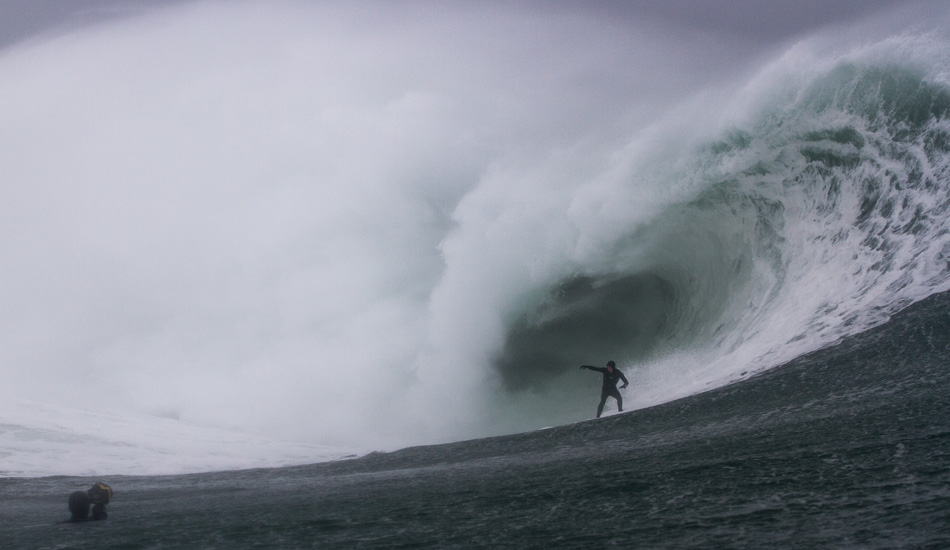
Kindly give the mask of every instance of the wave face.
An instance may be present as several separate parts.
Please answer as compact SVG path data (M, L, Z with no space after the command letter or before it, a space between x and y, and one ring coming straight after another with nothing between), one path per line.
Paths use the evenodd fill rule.
M694 144L674 153L634 152L628 166L611 175L610 191L588 214L608 225L589 252L565 251L565 260L542 269L544 284L523 288L512 300L519 305L506 315L504 343L492 361L506 389L516 392L535 389L545 396L560 376L567 387L578 383L565 367L613 358L634 371L642 387L637 404L657 402L742 378L880 323L907 304L948 288L950 259L950 163L950 91L940 50L945 47L929 37L900 37L827 59L804 60L802 50L794 50L758 76L741 95L742 121L697 141L671 130L681 143Z
M713 41L684 42L685 32L643 27L640 34L593 19L451 8L432 26L416 6L366 19L348 10L248 3L235 7L202 2L5 49L0 63L0 151L9 183L2 188L2 318L5 390L19 397L124 415L143 414L326 445L381 448L538 428L592 417L600 380L576 366L615 360L634 383L628 406L645 407L736 381L880 323L904 306L950 287L950 43L935 12L932 32L871 25L803 39L757 69L747 62L714 71L729 46Z

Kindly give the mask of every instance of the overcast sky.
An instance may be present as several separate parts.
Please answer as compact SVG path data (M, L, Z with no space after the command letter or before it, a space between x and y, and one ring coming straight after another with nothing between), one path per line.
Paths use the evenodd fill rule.
M504 2L505 5L518 4L538 10L582 11L620 20L654 17L715 34L725 34L754 43L766 44L783 41L814 28L858 18L881 9L914 2L907 0L674 0L665 1L645 0L555 0L551 2ZM178 4L194 3L199 0L4 0L0 5L0 47L40 33L72 28L157 7Z

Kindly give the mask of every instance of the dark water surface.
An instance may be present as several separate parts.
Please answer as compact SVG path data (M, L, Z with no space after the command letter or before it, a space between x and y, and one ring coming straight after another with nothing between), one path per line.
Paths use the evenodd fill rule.
M950 548L950 294L941 294L910 307L887 324L742 383L649 409L527 434L424 447L311 466L176 476L103 478L117 491L107 521L65 525L67 494L92 485L94 478L0 479L0 548L555 548Z

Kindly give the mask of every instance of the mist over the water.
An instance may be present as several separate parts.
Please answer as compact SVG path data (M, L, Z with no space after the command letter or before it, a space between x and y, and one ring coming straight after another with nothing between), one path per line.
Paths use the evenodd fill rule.
M851 23L750 54L741 40L683 29L657 18L618 21L573 10L360 3L338 8L300 3L207 3L179 6L15 44L0 51L0 265L1 395L121 414L146 414L318 444L380 448L536 428L589 418L597 401L599 378L576 367L614 359L634 382L629 406L647 406L737 379L882 321L897 308L947 287L950 258L950 53L946 9L912 7L869 22Z

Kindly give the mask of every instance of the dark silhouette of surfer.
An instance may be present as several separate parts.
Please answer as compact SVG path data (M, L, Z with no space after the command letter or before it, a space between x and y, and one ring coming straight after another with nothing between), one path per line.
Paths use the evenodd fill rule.
M105 507L111 499L113 492L109 486L101 482L97 482L92 488L87 491L76 491L70 494L68 502L71 515L70 522L80 522L90 520L99 520L106 519L107 515ZM89 516L90 508L92 504L92 517Z
M608 361L605 368L600 368L592 366L582 365L579 369L586 369L596 371L603 374L603 381L601 397L597 410L597 419L601 416L605 404L608 397L614 397L617 402L619 411L623 411L623 401L618 389L617 384L619 380L623 381L622 389L627 387L628 381L624 375L616 366L614 361Z

